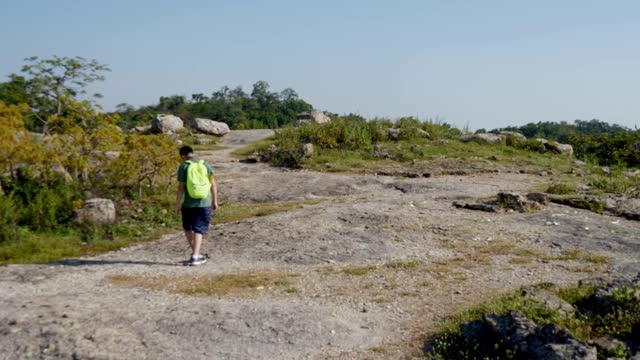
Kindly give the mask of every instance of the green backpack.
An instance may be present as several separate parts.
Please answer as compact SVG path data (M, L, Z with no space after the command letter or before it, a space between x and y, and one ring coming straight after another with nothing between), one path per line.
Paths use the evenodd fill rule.
M205 199L209 194L211 185L207 168L202 159L196 162L187 160L188 166L186 174L186 186L189 196L194 199Z

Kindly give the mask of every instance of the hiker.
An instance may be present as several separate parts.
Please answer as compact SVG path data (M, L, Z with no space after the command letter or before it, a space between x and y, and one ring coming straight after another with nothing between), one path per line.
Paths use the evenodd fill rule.
M179 149L180 156L183 161L178 168L177 175L178 181L178 185L175 208L176 216L181 212L182 218L182 223L186 238L192 250L192 254L188 262L189 265L201 265L207 262L206 256L200 254L201 245L204 237L207 234L213 211L218 209L217 189L211 166L202 160L198 159L193 156L193 149L189 146L184 146ZM188 179L188 172L191 174L190 166L200 166L199 161L206 168L200 168L205 172L204 176L204 180L208 180L211 184L206 184L207 188L201 191L202 195L198 194L194 195L195 191L192 179ZM192 178L197 178L197 176L192 176Z

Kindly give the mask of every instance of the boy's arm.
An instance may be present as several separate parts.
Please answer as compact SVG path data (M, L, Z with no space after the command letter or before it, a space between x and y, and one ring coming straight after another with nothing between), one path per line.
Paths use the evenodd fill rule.
M185 183L183 182L178 182L178 186L176 199L175 208L174 210L176 215L179 215L185 187Z
M210 179L211 186L212 202L212 210L217 210L219 206L218 203L218 199L217 188L215 180L213 176L211 176Z

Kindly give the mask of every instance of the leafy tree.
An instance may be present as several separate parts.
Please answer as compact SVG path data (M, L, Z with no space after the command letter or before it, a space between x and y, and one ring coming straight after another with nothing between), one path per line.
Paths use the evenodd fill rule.
M60 164L75 178L86 182L96 175L94 171L99 169L101 161L105 158L104 151L120 151L124 142L124 134L117 128L116 124L120 119L117 114L110 114L98 113L88 101L78 102L72 99L64 99L69 109L66 114L58 118L56 124L64 133L54 137L46 144L49 155L49 163Z
M55 122L63 113L67 104L66 100L75 98L86 93L85 87L91 83L104 80L104 76L99 73L111 70L105 65L99 63L95 60L88 60L78 56L71 58L54 56L49 59L40 59L36 56L25 59L26 63L21 71L30 77L26 80L28 100L35 117L39 120L43 134L50 130L51 121ZM92 97L99 98L103 96L96 92Z
M14 105L7 105L0 99L0 173L4 173L8 169L11 177L14 178L16 174L15 172L17 164L30 152L28 148L28 139L29 135L24 126L24 121L23 114L29 110L26 104Z
M583 135L599 135L604 134L615 135L631 131L619 125L615 124L611 124L595 119L587 121L579 120L575 120L574 125L563 121L558 123L554 122L547 122L529 123L520 127L510 127L492 130L491 132L496 133L503 130L519 132L529 138L535 138L539 137L564 143L568 143L569 139L572 134Z
M135 185L137 188L138 197L142 199L144 185L147 184L151 193L154 193L158 180L162 178L167 178L173 174L177 161L174 143L167 134L151 135L130 134L126 139L124 151L121 156L117 159L109 170L110 171L112 180L121 186L126 186Z
M299 98L297 93L291 88L285 89L279 93L270 91L270 85L264 81L258 81L253 86L252 90L249 95L239 86L232 89L227 86L223 86L208 97L201 93L193 94L191 101L187 101L184 96L176 95L165 97L161 97L158 104L144 107L134 111L127 107L118 108L118 112L123 119L121 124L128 128L144 123L148 123L157 113L173 113L188 122L194 118L201 117L225 122L233 129L256 128L275 128L285 126L293 123L298 113L310 110L312 106Z

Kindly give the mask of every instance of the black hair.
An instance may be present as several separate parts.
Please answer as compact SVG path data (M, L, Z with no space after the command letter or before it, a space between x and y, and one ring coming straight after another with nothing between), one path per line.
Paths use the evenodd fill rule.
M180 155L187 155L191 153L193 153L193 149L189 146L182 146L179 151Z

